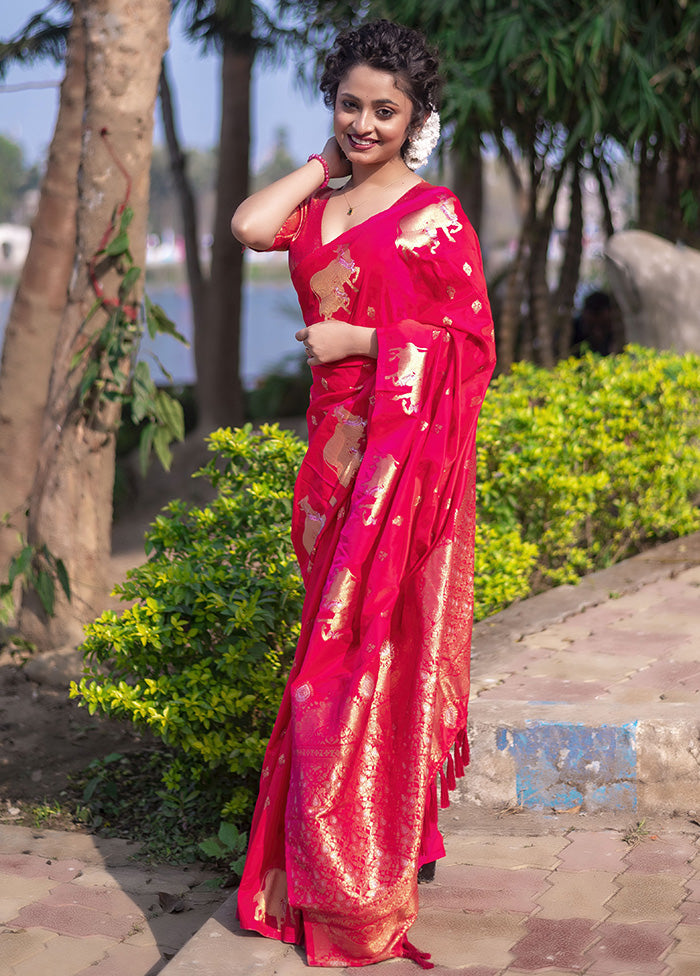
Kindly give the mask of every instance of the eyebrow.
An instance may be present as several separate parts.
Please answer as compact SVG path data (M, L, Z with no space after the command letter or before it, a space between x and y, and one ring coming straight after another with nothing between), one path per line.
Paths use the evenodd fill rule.
M371 104L374 106L386 105L390 105L394 106L398 108L400 106L396 102L388 98L386 99L379 99L373 100ZM341 97L346 97L351 98L357 101L361 100L357 96L350 92L340 92Z

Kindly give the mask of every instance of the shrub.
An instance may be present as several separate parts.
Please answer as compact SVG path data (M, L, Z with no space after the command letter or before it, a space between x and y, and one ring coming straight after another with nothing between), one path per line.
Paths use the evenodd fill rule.
M108 611L87 629L83 647L87 660L86 676L70 688L72 696L80 696L92 712L99 711L149 727L172 749L176 757L165 771L164 783L173 792L196 789L219 796L225 820L239 821L249 813L264 752L298 636L303 597L301 581L289 538L293 484L305 447L293 434L264 427L256 434L250 427L235 431L217 431L208 439L216 457L199 473L210 479L218 494L211 504L198 509L175 500L158 517L146 537L147 563L129 572L127 581L115 589L124 601L136 601L119 615Z
M646 545L689 533L700 526L697 504L700 492L700 358L632 346L621 356L603 358L589 354L581 359L568 359L551 372L523 362L491 384L478 426L477 519L485 538L489 531L513 531L518 539L534 548L529 584L531 590L575 580L589 571L602 568L643 549ZM494 557L477 550L477 590L480 585L482 559Z
M201 509L173 501L145 537L149 561L132 572L117 592L133 604L119 616L109 611L88 628L84 648L89 664L86 677L71 689L91 708L150 727L169 747L165 786L195 802L197 791L221 804L223 820L244 824L256 795L258 773L298 634L303 594L289 535L293 485L306 446L292 434L267 425L255 434L250 428L215 432L209 439L214 458L202 471L218 491L214 502ZM651 542L690 532L700 525L696 502L700 491L700 358L633 348L620 357L570 359L551 372L521 363L490 387L479 427L475 594L475 618L483 618L537 588L568 581L639 550Z

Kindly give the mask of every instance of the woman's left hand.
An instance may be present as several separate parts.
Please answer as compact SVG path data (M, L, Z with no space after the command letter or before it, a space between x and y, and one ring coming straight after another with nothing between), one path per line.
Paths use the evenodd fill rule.
M376 330L333 319L326 319L296 331L295 338L304 344L309 365L329 364L350 356L363 356L377 358L377 349Z

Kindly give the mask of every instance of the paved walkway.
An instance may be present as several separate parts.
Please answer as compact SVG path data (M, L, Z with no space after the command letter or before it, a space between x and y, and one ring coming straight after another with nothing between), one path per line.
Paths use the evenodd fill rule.
M213 874L196 865L185 868L149 865L135 859L137 845L121 840L99 838L80 833L0 825L0 976L143 976L159 972L171 956L200 928L222 902L223 892L201 887Z
M700 976L700 538L698 534L524 603L476 627L472 711L473 760L456 803L442 814L447 854L432 885L421 886L421 912L410 939L433 956L436 975L459 972L467 976ZM4 826L0 827L0 976L227 976L308 974L302 951L237 930L233 897L209 918L221 894L201 890L203 871L148 867L131 859L133 848L120 841ZM398 959L382 966L396 976L419 972L414 963Z

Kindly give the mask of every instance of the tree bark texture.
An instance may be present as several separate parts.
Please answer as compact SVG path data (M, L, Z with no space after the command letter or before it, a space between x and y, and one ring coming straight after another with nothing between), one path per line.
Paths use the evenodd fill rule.
M583 248L583 200L581 180L581 168L579 160L575 159L572 165L569 220L563 259L557 289L555 295L555 338L557 359L566 358L570 352L573 327L573 310L574 298L580 274L581 261Z
M6 579L9 562L17 547L16 530L26 533L26 510L36 467L57 332L66 303L73 264L76 227L77 185L85 86L85 46L82 19L74 15L69 35L65 76L61 86L58 116L50 148L36 215L33 222L31 244L19 280L6 328L0 370L0 515L8 512L13 529L0 528L0 579Z
M230 222L234 210L248 194L250 131L250 86L254 52L252 36L224 39L222 59L222 109L217 186L217 204L212 251L209 297L205 327L195 337L195 357L197 372L197 396L199 412L199 429L203 434L223 425L241 424L243 417L243 402L240 369L241 300L243 277L243 250L231 233Z
M453 150L452 154L453 176L452 187L477 235L480 233L483 210L483 170L480 150L478 145L471 150Z
M128 196L135 215L128 232L135 265L144 268L149 172L152 144L153 116L161 59L166 48L170 6L168 0L150 0L149 4L116 0L80 0L76 9L84 24L86 45L86 85L77 217L77 245L72 287L60 325L43 426L39 462L30 501L28 541L36 546L44 544L66 564L73 592L72 604L58 598L55 617L46 618L31 597L23 601L19 623L22 634L42 648L56 646L75 636L76 625L89 621L101 608L106 592L110 541L116 429L120 407L119 402L100 406L91 416L79 404L78 389L90 357L85 357L71 370L71 362L89 337L106 324L123 275L114 259L101 259L95 268L96 282L90 274L90 262L105 242L113 217ZM88 323L86 319L98 289L106 299ZM140 300L139 286L127 299L132 302Z
M208 282L204 275L199 254L199 238L195 196L187 173L186 158L178 133L172 99L172 93L167 70L167 59L163 58L159 83L161 115L167 146L171 172L182 215L186 265L191 301L195 340L198 334L206 328L208 297Z

